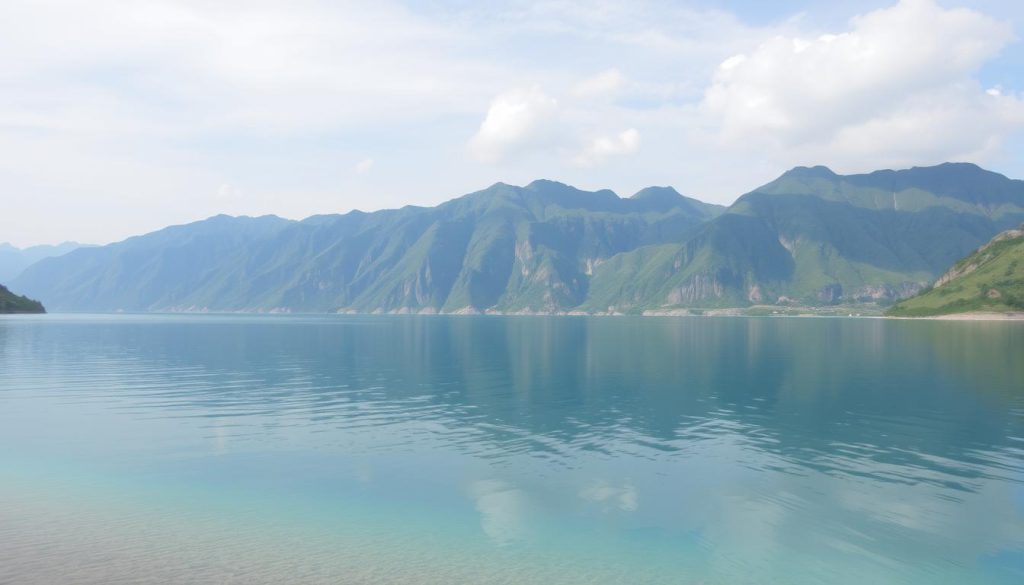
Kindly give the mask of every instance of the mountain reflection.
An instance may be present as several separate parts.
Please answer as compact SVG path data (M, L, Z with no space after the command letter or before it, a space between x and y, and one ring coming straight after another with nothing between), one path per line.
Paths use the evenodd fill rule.
M354 429L431 422L447 430L430 437L490 458L536 450L561 458L568 466L577 450L613 453L640 445L658 457L686 451L689 444L729 433L743 445L781 456L786 462L830 472L862 473L858 460L913 466L926 457L958 462L949 472L963 476L965 490L978 469L971 464L991 451L1016 447L1013 438L1023 436L1024 362L1010 353L1024 344L1024 329L1011 324L905 323L879 320L793 319L746 319L362 317L259 318L206 316L153 323L126 318L108 320L101 328L74 322L35 328L26 323L0 325L0 346L8 358L22 351L51 356L50 371L67 376L62 392L95 394L95 389L75 386L75 363L104 364L110 381L103 395L132 411L162 410L164 415L220 418L218 425L244 434L250 424ZM833 456L838 444L845 457Z

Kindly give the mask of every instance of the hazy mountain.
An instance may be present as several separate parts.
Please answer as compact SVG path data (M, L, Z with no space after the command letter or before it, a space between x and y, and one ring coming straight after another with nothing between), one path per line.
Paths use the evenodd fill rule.
M17 295L8 290L5 286L0 285L0 314L33 313L44 313L45 311L42 304L26 297Z
M919 295L901 302L892 308L888 314L899 316L928 316L978 311L991 312L1024 311L1024 225L1019 229L1008 230L999 234L988 243L957 263L939 278L933 286Z
M589 310L734 306L761 303L821 304L894 299L909 296L936 278L949 265L1002 230L1024 220L1024 181L1012 180L970 164L952 163L932 167L846 176L837 175L825 167L798 167L737 200L729 209L679 245L643 247L612 259L597 269L591 283L591 294L583 308Z
M0 282L8 282L20 275L23 270L34 263L44 258L62 255L83 246L76 242L66 242L56 245L41 245L20 249L8 243L0 243Z
M33 291L29 295L53 299L54 307L64 310L130 310L165 309L181 305L181 300L215 287L219 278L238 258L247 256L258 243L269 240L277 232L293 222L272 216L257 218L218 216L194 224L175 226L101 247L80 248L62 256L44 259L27 269L13 284L21 291Z
M555 311L585 302L592 268L612 256L641 246L682 241L703 223L721 213L723 208L684 197L669 188L648 188L625 200L610 191L586 192L552 181L537 181L523 188L500 183L433 208L408 207L397 210L312 217L298 223L278 218L233 218L222 216L188 225L177 226L100 248L80 250L36 264L17 280L18 288L40 296L52 310L332 310L460 311L495 309L505 311Z

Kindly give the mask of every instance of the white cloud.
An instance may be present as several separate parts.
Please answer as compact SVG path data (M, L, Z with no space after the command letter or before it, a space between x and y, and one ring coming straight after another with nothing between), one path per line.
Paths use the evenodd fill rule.
M701 105L722 144L758 149L793 162L822 162L863 169L891 166L900 162L931 163L984 151L1021 124L1019 98L986 93L972 76L1013 38L1009 25L967 9L943 9L930 0L903 0L894 6L853 18L848 31L811 38L776 36L749 52L722 61Z
M620 70L613 68L602 72L594 76L583 80L575 85L572 92L575 97L582 98L592 98L612 96L622 90L626 83L626 79Z
M602 136L589 141L581 152L575 157L574 162L581 166L594 166L604 162L613 157L634 154L640 148L640 133L634 128L630 128L614 136Z
M493 100L479 129L470 142L471 152L480 160L486 162L497 162L509 155L521 152L529 147L548 142L554 137L552 125L556 117L558 106L558 101L547 95L537 87L524 90L520 89L504 93Z
M365 174L369 172L375 164L375 159L368 157L359 161L354 167L354 171L358 174Z
M847 125L837 131L829 144L830 156L843 163L862 165L864 171L884 166L899 167L953 160L984 160L996 152L1009 132L1024 125L1024 102L1014 96L991 95L971 86L958 86L909 97L901 104L860 123ZM793 149L799 156L808 157L813 155L813 147Z

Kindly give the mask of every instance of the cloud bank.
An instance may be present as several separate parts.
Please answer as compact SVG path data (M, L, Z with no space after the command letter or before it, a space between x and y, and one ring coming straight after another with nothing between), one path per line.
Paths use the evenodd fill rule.
M980 68L1010 43L1014 33L1009 25L968 9L943 9L930 0L903 0L897 5L852 18L849 30L810 38L781 36L768 39L751 52L732 56L720 64L701 104L722 143L769 150L789 159L811 160L812 155L847 168L865 169L884 166L939 162L949 158L977 157L996 147L1024 123L1020 96L989 92L975 79Z
M138 0L134 1L9 0L0 4L0 176L4 178L0 239L24 245L71 240L100 243L222 212L300 217L318 213L435 203L498 181L523 184L537 178L556 179L586 188L612 188L625 195L650 184L669 184L688 194L723 204L796 164L825 164L846 172L967 159L1024 178L1021 33L1024 5L963 0L943 6L929 0L905 0L860 15L838 5L764 18L739 7L735 12L656 0L577 2L510 0L489 4L302 0L285 4L267 1Z

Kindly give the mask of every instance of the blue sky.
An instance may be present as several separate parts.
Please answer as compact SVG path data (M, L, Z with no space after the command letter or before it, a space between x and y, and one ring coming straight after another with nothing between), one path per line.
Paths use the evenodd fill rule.
M7 0L0 8L0 174L4 181L0 239L22 246L68 240L102 243L219 213L303 217L313 214L434 204L500 181L519 184L546 177L590 189L611 188L624 197L647 185L669 185L704 200L726 203L795 165L825 164L843 173L966 160L1024 179L1024 5L997 1L737 2L601 1L415 2L268 2Z

